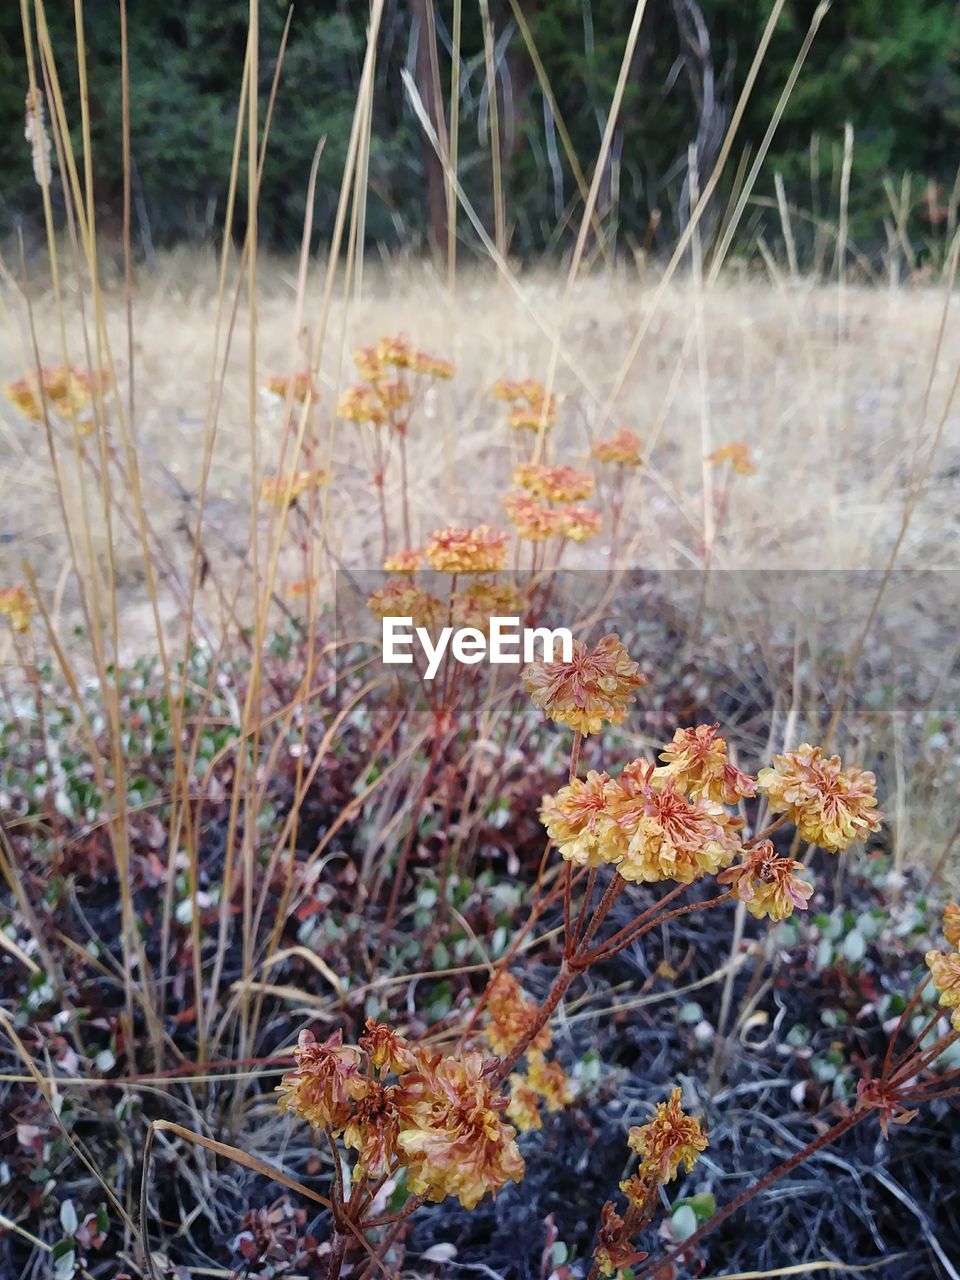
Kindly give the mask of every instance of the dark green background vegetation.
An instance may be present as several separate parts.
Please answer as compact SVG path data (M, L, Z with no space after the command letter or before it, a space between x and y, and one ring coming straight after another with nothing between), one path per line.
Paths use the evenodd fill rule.
M868 254L883 250L893 222L885 177L900 197L904 174L910 174L910 232L918 247L942 237L960 156L960 8L951 0L836 0L822 25L764 168L756 195L771 197L775 171L782 174L789 200L811 215L836 218L844 122L854 126L850 237ZM137 248L218 236L222 223L247 29L246 0L128 0ZM668 247L685 215L688 146L699 137L702 171L709 172L771 6L766 0L649 0L599 209L624 246ZM319 137L326 136L315 222L319 238L330 231L366 40L367 0L304 0L295 9L270 145L260 212L261 235L277 249L294 248L299 239L310 160ZM507 0L491 0L510 249L524 255L567 243L579 215L574 178ZM388 0L379 43L366 232L370 244L418 246L444 237L426 197L431 157L401 82L405 66L422 86L425 61L417 55L428 0ZM521 0L583 170L591 177L634 6L626 0ZM108 233L119 224L121 188L119 8L112 0L88 0L84 7L101 230ZM39 204L23 133L25 73L19 6L11 0L0 8L0 232L37 228ZM494 227L488 106L480 0L463 0L460 170L465 189L488 227ZM816 7L812 0L789 0L780 22L728 166L727 191L745 154L754 155ZM72 2L47 0L47 14L77 144L80 130ZM288 7L284 0L262 0L260 88L266 98ZM440 80L449 109L451 0L436 0L435 15ZM751 234L764 214L762 204L744 226Z

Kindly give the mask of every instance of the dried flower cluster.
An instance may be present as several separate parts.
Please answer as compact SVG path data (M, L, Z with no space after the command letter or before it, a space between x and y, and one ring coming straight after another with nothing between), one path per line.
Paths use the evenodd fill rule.
M852 765L844 770L839 756L823 757L819 748L803 743L795 750L774 757L773 766L761 770L757 779L761 791L766 794L772 813L787 813L803 839L832 851L843 851L853 839L861 839L878 830L883 816L876 811L875 776Z
M315 402L318 394L311 369L307 369L288 375L272 375L266 378L263 389L269 394L284 400L288 395L294 403L302 404L308 400Z
M278 475L265 478L261 487L261 500L277 507L291 504L305 492L321 487L326 483L328 474L324 469L300 470L294 473Z
M707 456L707 461L715 466L725 462L729 463L732 471L747 476L756 474L757 469L750 456L749 446L743 442L731 442L720 447Z
M518 488L508 493L504 500L508 517L514 525L520 539L536 543L546 541L555 536L583 542L597 535L602 529L602 518L599 512L579 504L580 500L592 496L596 483L590 473L567 465L549 466L526 461L518 465L514 471L513 482Z
M618 776L592 770L543 798L540 819L565 860L580 866L612 865L624 880L634 882L674 881L684 884L712 874L758 918L781 920L807 907L814 887L801 877L802 864L779 855L767 838L743 844L743 819L733 809L762 790L773 812L786 814L797 826L802 837L835 851L877 830L883 817L876 808L875 777L852 766L844 770L838 756L823 758L819 750L808 745L774 758L774 764L754 778L734 765L716 724L677 729L671 742L661 750L659 766L640 758L626 765ZM591 654L580 643L571 663L531 664L523 678L535 704L556 720L584 732L597 732L607 723L618 724L626 717L631 691L644 683L616 636L606 636Z
M29 630L30 625L34 610L33 602L24 585L19 584L0 590L0 615L8 618L10 625L14 632L21 634Z
M40 368L39 377L33 375L6 383L3 391L12 405L27 419L38 422L44 419L44 404L63 420L71 422L79 435L87 435L93 430L94 422L87 412L95 395L103 394L112 387L112 379L106 370L91 374L77 366L60 365L52 368Z
M681 1090L674 1087L667 1101L658 1104L652 1119L645 1125L632 1127L628 1134L628 1147L641 1158L636 1171L618 1185L628 1204L625 1216L618 1213L614 1204L608 1201L602 1211L598 1242L594 1252L595 1270L604 1276L613 1276L622 1268L647 1256L635 1250L632 1240L651 1220L658 1204L658 1188L675 1179L682 1167L689 1173L700 1155L707 1147L708 1141L699 1121L683 1112Z
M343 393L337 407L337 415L343 419L357 423L368 423L376 427L387 425L402 433L406 428L406 413L401 413L417 398L418 388L409 381L410 376L427 380L448 380L454 376L454 365L449 361L424 351L414 350L403 336L385 336L374 346L359 348L354 354L354 362L363 380Z
M606 723L616 725L623 722L634 699L632 693L647 683L637 663L631 659L616 635L607 635L602 638L591 652L583 642L575 642L571 662L531 663L522 672L522 680L534 704L552 719L586 735L598 733Z
M643 450L641 438L627 428L620 428L611 436L594 444L591 454L599 461L633 467L641 466Z
M501 1118L507 1100L489 1085L479 1053L466 1053L461 1057L445 1057L409 1043L386 1027L369 1020L356 1048L344 1045L339 1031L320 1044L309 1031L302 1032L295 1053L296 1069L282 1077L279 1104L357 1153L353 1181L382 1177L402 1167L406 1169L411 1193L437 1202L452 1195L470 1210L487 1194L523 1177L524 1165L515 1141L515 1129Z
M561 1110L572 1102L573 1097L568 1077L558 1061L548 1062L546 1056L552 1042L552 1032L547 1024L534 1033L533 1028L538 1009L536 1004L525 996L515 978L508 971L500 971L491 985L486 1006L487 1021L485 1032L488 1044L495 1054L506 1055L520 1043L525 1043L526 1072L512 1072L509 1076L510 1094L507 1115L521 1133L542 1128L541 1107L552 1113Z
M943 925L944 936L953 950L947 951L929 950L925 958L934 985L939 995L939 1006L952 1010L951 1019L953 1030L960 1033L960 906L950 902L944 910Z
M449 527L435 531L430 537L425 549L425 557L429 566L435 570L450 574L495 572L505 567L507 556L507 534L483 525L472 528Z
M542 383L534 379L517 380L501 379L494 384L491 393L494 398L505 402L510 406L507 418L507 424L517 430L541 431L553 427L557 417L557 404L555 395L548 393Z

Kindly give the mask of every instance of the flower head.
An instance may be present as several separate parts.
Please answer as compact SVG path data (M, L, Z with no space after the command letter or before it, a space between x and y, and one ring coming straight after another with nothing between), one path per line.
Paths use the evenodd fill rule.
M636 1250L632 1244L630 1231L623 1217L617 1212L613 1202L607 1200L601 1210L601 1217L598 1239L593 1258L597 1270L603 1277L612 1277L639 1260L643 1260L647 1255Z
M750 457L749 446L743 442L731 442L720 447L707 456L707 461L715 465L725 462L729 462L733 471L743 475L751 475L756 474L756 467Z
M639 466L642 461L643 446L640 437L626 428L620 428L609 438L599 441L593 446L592 453L596 460L630 466Z
M383 370L377 347L369 346L356 349L353 356L355 364L361 376L369 382L374 382L382 375Z
M777 922L789 917L795 909L806 910L813 892L813 886L797 875L805 869L802 863L788 858L778 857L771 841L765 840L744 853L742 861L736 866L723 871L716 877L720 883L731 885L736 896L747 905L748 912L758 919L768 917Z
M415 572L420 566L422 554L422 549L400 549L385 558L383 566L385 572L407 574Z
M533 379L518 381L501 379L493 387L491 395L512 405L507 421L509 425L517 429L539 430L542 426L549 428L556 420L556 396L547 393L542 383Z
M289 394L292 400L297 403L302 403L309 398L316 400L317 392L310 368L291 375L271 375L265 380L264 388L268 393L284 399Z
M505 496L504 503L508 517L515 527L518 537L526 541L541 542L545 541L561 532L562 525L560 513L554 510L528 493L520 491L512 491Z
M387 420L387 413L376 390L372 386L360 385L349 389L342 395L337 405L336 415L342 419L360 424L367 423L377 427L382 426Z
M653 765L647 766L645 772L628 767L621 776L621 784L629 797L617 808L616 823L627 838L626 852L617 866L618 873L630 882L652 882L667 880L688 883L729 865L741 846L737 832L740 822L719 804L702 797L692 798L684 795L672 778L654 777Z
M437 1202L449 1195L458 1198L465 1209L473 1209L487 1192L496 1192L510 1180L520 1181L525 1167L515 1141L515 1129L500 1118L507 1101L492 1090L484 1074L482 1056L470 1052L460 1059L448 1058L423 1063L420 1070L404 1078L404 1100L399 1144L408 1167L408 1184L412 1192Z
M960 947L960 905L951 902L946 905L943 915L943 931L947 941L954 946Z
M297 1069L284 1075L278 1088L280 1108L292 1111L315 1127L341 1131L350 1117L350 1085L356 1075L359 1059L358 1051L342 1045L342 1032L337 1030L321 1045L309 1030L300 1032L297 1049L293 1051Z
M569 503L588 498L594 493L595 481L591 473L568 466L550 466L533 463L521 463L514 470L513 483L531 492L543 500L553 503Z
M422 376L445 380L451 380L456 370L452 361L422 351L416 351L413 356L410 367L412 371Z
M354 1171L354 1179L358 1181L364 1176L378 1177L387 1173L391 1165L399 1159L400 1112L397 1103L401 1090L397 1085L387 1085L367 1077L356 1076L351 1083L352 1112L343 1129L344 1145L358 1152L358 1163Z
M25 588L21 583L11 587L0 590L0 616L8 617L12 631L21 634L29 630L30 624L34 611L33 601Z
M372 1065L380 1072L397 1074L414 1069L418 1063L417 1054L404 1038L385 1025L368 1018L365 1023L365 1029L359 1040L359 1047L368 1057Z
M681 1104L682 1095L680 1088L673 1088L668 1101L657 1104L653 1119L643 1126L630 1128L628 1139L629 1148L641 1157L640 1177L646 1176L662 1184L672 1181L678 1174L681 1164L689 1173L698 1157L708 1147L708 1140L698 1120L685 1114Z
M944 952L932 950L925 955L925 962L931 973L934 985L939 993L939 1002L941 1006L960 1010L960 952Z
M819 748L803 743L794 751L775 756L773 766L761 770L758 776L759 789L767 795L773 813L787 813L800 831L801 838L831 851L844 851L852 840L865 837L879 829L884 816L876 808L875 775L852 765L844 770L839 756L823 757Z
M601 639L592 651L582 642L574 642L571 662L538 662L528 665L522 673L522 679L533 703L553 720L586 734L598 733L605 724L620 725L626 718L629 706L634 700L632 692L646 685L646 679L614 633Z
M506 1114L520 1133L542 1129L542 1121L540 1109L542 1098L523 1073L511 1073L508 1079L510 1091Z
M321 469L301 471L286 475L278 475L265 478L261 488L261 500L279 507L292 503L306 491L323 486L327 479L327 472Z
M480 579L472 582L462 591L457 593L453 599L452 620L456 625L473 627L483 632L489 632L492 618L519 616L524 606L523 598L520 592L512 583Z
M411 617L414 626L421 626L429 630L442 626L447 610L443 601L406 580L397 578L371 593L367 598L367 606L378 620L388 617Z
M577 505L564 507L560 511L561 532L563 536L575 542L584 542L598 535L601 531L603 521L600 513L584 506Z
M544 796L539 816L550 838L556 843L563 858L579 865L595 866L618 861L626 851L627 838L616 822L617 805L624 800L623 788L607 774L590 770L585 779L574 778L553 796Z
M572 1103L573 1097L569 1078L559 1061L547 1062L542 1052L534 1051L528 1051L528 1065L527 1078L530 1085L544 1101L548 1112L557 1112Z
M452 574L494 572L505 568L507 553L507 534L483 525L472 528L451 527L438 530L433 533L425 549L426 560L432 569Z
M377 345L376 352L378 361L382 364L389 364L395 367L406 369L411 367L414 359L414 354L408 341L403 336L386 336L381 338Z
M702 796L706 799L729 805L737 804L740 799L756 795L757 781L728 762L726 741L717 734L719 726L702 724L689 728L678 728L671 743L665 746L659 756L666 764L657 769L655 776L672 777L680 790L694 798Z
M494 978L489 991L486 1005L487 1023L484 1033L493 1052L504 1056L526 1035L537 1012L537 1005L523 993L516 979L507 970L503 970ZM550 1046L552 1034L548 1025L544 1025L529 1047L535 1051L544 1051Z
M4 388L5 395L12 405L25 417L31 421L41 421L43 416L40 401L33 381L26 378L5 383Z

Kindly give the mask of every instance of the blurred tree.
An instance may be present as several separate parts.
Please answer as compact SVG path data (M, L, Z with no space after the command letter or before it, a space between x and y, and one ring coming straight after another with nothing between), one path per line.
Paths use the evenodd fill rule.
M851 121L855 136L850 203L850 234L869 252L887 245L891 193L910 172L908 230L922 250L925 237L942 239L957 175L956 141L960 124L960 23L955 0L846 0L829 10L779 128L756 194L769 200L778 171L790 198L809 211L835 217L844 124ZM667 247L686 219L689 202L688 151L695 146L701 188L713 164L773 0L649 0L601 190L598 211L611 237ZM579 167L590 179L620 66L631 8L621 0L490 0L508 234L512 252L527 253L569 244L582 208L561 134L563 120ZM248 0L192 0L175 7L129 0L133 181L141 244L221 236L247 29ZM448 126L454 0L385 0L374 89L366 235L369 243L444 245L447 213L443 167L408 101L401 73L408 70L443 146ZM366 41L369 0L302 0L295 9L265 169L260 215L263 241L288 250L299 241L310 160L319 137L326 136L317 203L317 241L328 235L339 187ZM85 16L99 218L107 230L116 223L122 185L118 8L88 1ZM18 4L7 3L0 12L0 229L40 226L39 203L22 125L26 80ZM463 0L459 176L486 225L493 226L487 77L479 0ZM783 12L735 145L728 181L747 148L754 155L816 7L816 0L790 0ZM80 146L73 6L47 3L46 10L75 147ZM288 4L261 3L260 92L267 94ZM518 11L526 20L552 89L545 96L515 19ZM777 235L776 211L759 205L748 230L767 220ZM245 187L241 181L237 233L243 230Z

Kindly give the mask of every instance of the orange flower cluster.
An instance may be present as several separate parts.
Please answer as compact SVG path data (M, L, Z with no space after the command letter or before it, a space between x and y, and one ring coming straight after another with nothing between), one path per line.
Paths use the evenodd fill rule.
M715 465L728 461L733 471L743 475L755 475L757 469L750 457L749 446L743 442L731 442L720 447L707 456L707 461Z
M422 549L399 549L384 559L383 569L387 572L409 574L417 571L421 563Z
M605 1277L613 1277L637 1262L645 1259L647 1255L636 1250L631 1241L632 1232L624 1219L617 1211L615 1205L608 1200L601 1209L601 1219L597 1245L594 1252L593 1259L599 1273Z
M595 443L591 452L597 460L627 466L639 466L642 462L643 445L640 437L626 428L621 428L608 438Z
M758 785L768 798L772 813L787 813L803 839L833 852L845 850L853 839L862 839L879 829L884 816L876 808L876 780L874 774L852 766L844 770L839 756L823 757L819 748L803 743L796 750L774 756L773 766L761 770L758 775Z
M631 1128L628 1135L628 1147L642 1158L637 1175L641 1181L664 1184L676 1178L681 1165L690 1173L699 1156L708 1147L708 1139L699 1122L683 1112L681 1090L674 1087L668 1100L657 1105L653 1119L645 1125Z
M264 388L269 394L284 399L289 395L292 401L299 404L304 403L309 397L312 401L316 400L318 395L311 369L306 369L290 375L271 375L264 381Z
M527 1072L514 1072L509 1075L510 1097L506 1114L521 1133L542 1127L541 1106L545 1105L548 1112L554 1113L569 1105L573 1099L569 1079L559 1062L548 1062L545 1056L552 1042L552 1034L549 1025L544 1025L525 1050ZM486 1006L487 1022L485 1029L486 1039L493 1052L500 1055L508 1054L526 1035L537 1012L537 1005L524 995L515 977L503 970L493 981Z
M432 569L450 574L495 572L505 567L507 555L507 535L484 525L473 528L450 527L434 531L425 549L426 560Z
M560 513L528 493L520 491L508 492L504 500L505 509L509 519L514 525L519 538L532 542L543 542L562 533L562 525Z
M556 843L563 858L579 865L596 866L602 863L614 865L619 875L629 882L653 882L671 879L685 884L730 865L739 850L739 821L713 800L686 797L673 779L654 776L654 768L641 760L627 766L618 779L591 771L585 780L574 779L554 796L545 796L539 814L550 838Z
M63 365L40 370L39 381L33 376L6 383L4 389L6 397L23 416L32 421L43 421L43 402L47 402L61 418L73 422L78 433L84 435L93 431L93 420L80 416L96 394L104 394L112 385L112 379L108 371L99 371L92 375L80 367Z
M26 589L21 583L11 587L0 590L0 615L8 618L13 631L19 634L25 633L29 629L34 610L33 602Z
M673 778L685 793L694 798L702 797L708 800L728 805L737 804L740 799L755 796L757 789L757 781L728 762L726 741L718 735L719 724L701 725L689 728L678 728L671 743L665 746L659 758L667 763L656 770L654 775Z
M801 862L777 855L772 842L763 839L753 848L745 851L741 863L722 872L716 877L719 883L731 885L736 896L747 905L747 910L757 919L769 918L775 921L781 921L789 917L795 909L806 910L813 893L813 885L798 876L805 868Z
M939 1003L941 1007L952 1009L952 1028L960 1033L960 906L954 903L948 903L944 911L943 928L947 942L953 947L953 951L930 950L925 957L926 965L930 969L934 985L939 993Z
M374 591L367 597L367 606L380 622L385 617L410 617L415 625L431 630L442 626L447 613L447 608L442 600L405 579L395 579Z
M571 662L535 663L528 665L522 673L522 680L534 704L551 719L586 734L598 733L605 724L620 724L625 720L629 706L634 700L631 693L646 684L646 677L641 674L637 663L632 661L617 636L612 634L603 637L592 651L582 642L574 642Z
M385 336L373 347L361 347L354 354L354 361L364 382L343 392L337 407L337 415L344 420L369 424L378 427L389 424L399 431L404 431L407 425L400 413L415 397L415 391L401 374L406 373L432 380L441 379L448 380L454 376L454 366L450 361L423 351L414 350L403 336ZM400 371L400 376L393 376L394 370Z
M577 504L555 508L547 504L572 503L592 495L596 486L592 474L570 466L549 466L529 462L519 464L514 471L513 483L521 487L505 496L505 508L521 539L534 542L542 542L559 535L581 543L597 535L602 527L602 518L598 512Z
M286 475L277 475L265 478L261 488L261 500L274 506L281 507L286 504L291 504L304 493L311 489L319 488L326 483L328 473L322 469L300 471Z
M517 380L499 379L490 392L494 398L505 402L511 406L506 420L513 429L539 431L542 425L547 430L555 424L557 415L556 395L548 394L542 383L534 379Z
M561 525L561 532L563 536L578 543L586 541L598 535L601 531L603 521L600 513L590 508L576 505L561 508L559 512Z
M309 1031L302 1032L295 1053L296 1069L284 1076L278 1089L280 1106L335 1137L342 1135L345 1145L357 1153L354 1179L380 1178L404 1166L411 1192L438 1202L452 1195L470 1210L487 1194L523 1177L524 1165L515 1141L515 1129L500 1118L507 1101L486 1082L482 1055L468 1052L462 1058L446 1057L411 1045L386 1027L369 1020L356 1048L343 1045L340 1031L321 1044Z
M960 905L951 902L945 906L943 920L943 930L947 941L953 946L960 947Z
M493 580L479 579L453 597L452 622L458 626L473 627L484 632L489 632L491 618L521 616L525 603L521 593L512 583Z
M550 503L569 503L591 497L595 489L595 482L592 474L567 465L549 466L529 462L519 464L514 471L513 483Z

